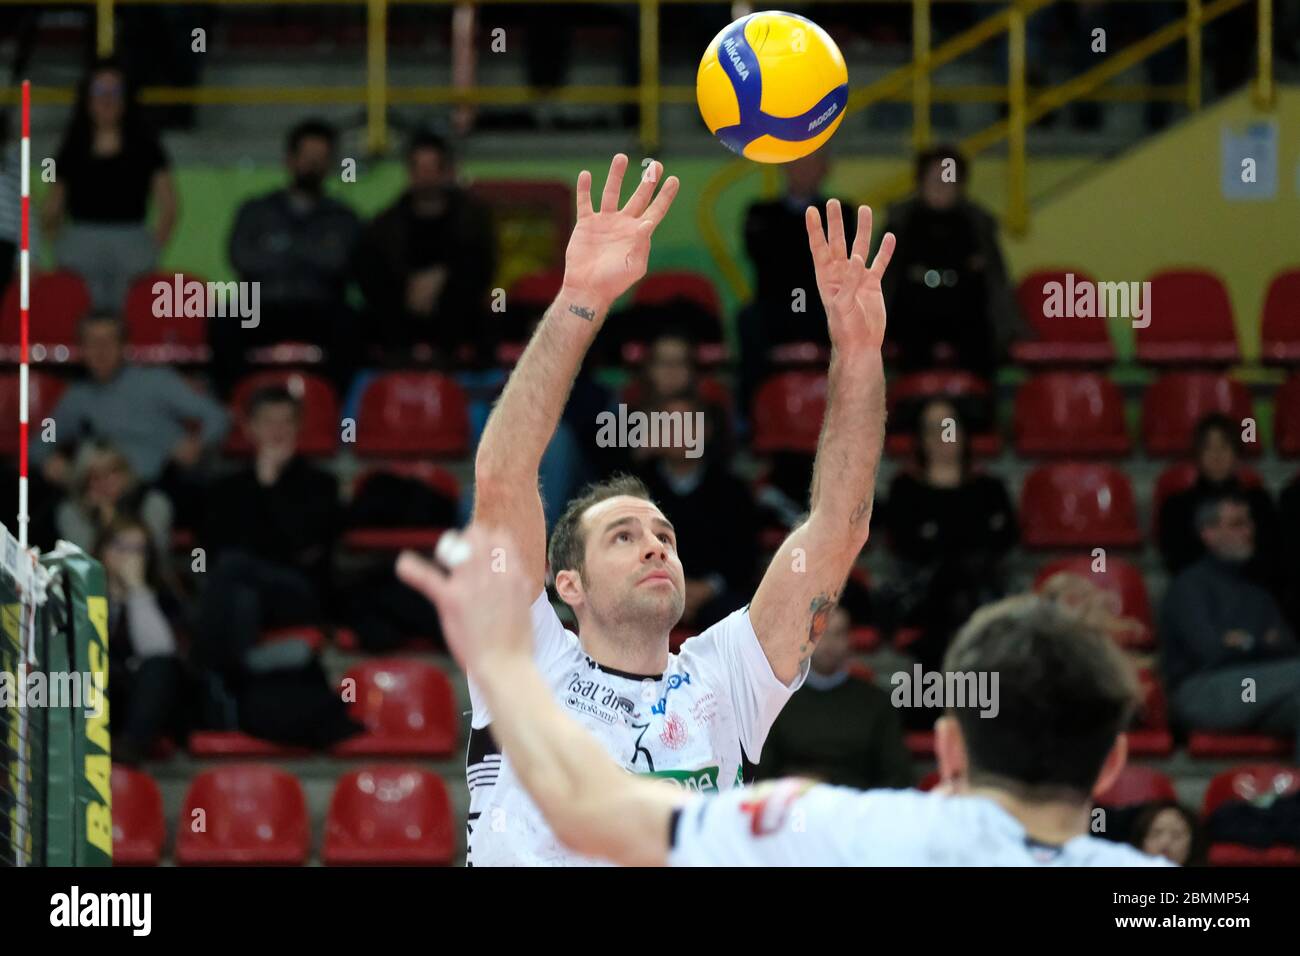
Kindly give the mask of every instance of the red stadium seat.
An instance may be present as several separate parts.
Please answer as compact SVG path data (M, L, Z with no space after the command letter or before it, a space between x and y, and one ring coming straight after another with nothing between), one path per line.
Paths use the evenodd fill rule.
M1187 750L1189 755L1198 759L1278 758L1288 756L1293 751L1291 738L1267 734L1206 731L1194 731L1188 734Z
M1300 768L1279 764L1257 764L1236 767L1216 775L1206 789L1201 818L1208 822L1215 810L1229 802L1261 803L1283 795L1293 794L1300 790ZM1214 865L1300 865L1300 848L1283 845L1261 848L1217 842L1210 847L1209 862Z
M1288 364L1300 362L1300 267L1276 274L1268 288L1261 323L1261 356L1264 362Z
M1153 492L1152 509L1152 539L1159 540L1159 513L1166 499L1172 495L1188 489L1195 483L1197 475L1196 464L1189 462L1179 462L1169 466L1159 475ZM1247 488L1259 487L1262 483L1262 478L1258 471L1248 466L1239 466L1237 470L1237 479Z
M32 361L66 362L76 358L78 322L91 312L91 297L87 286L79 275L67 269L48 272L32 272L29 290L30 312L29 341ZM9 284L0 313L0 361L15 362L20 361L20 282L14 281Z
M1177 794L1172 781L1166 774L1152 768L1129 764L1124 767L1119 776L1110 788L1094 797L1094 804L1103 807L1125 807L1169 800L1177 800Z
M991 389L986 381L968 372L954 371L931 371L903 375L888 388L887 403L890 418L901 423L906 430L887 435L886 450L890 455L910 455L914 445L914 436L909 430L920 405L930 398L943 397L951 400L966 411L963 417L971 431L970 438L972 453L982 456L997 455L1001 449L1001 437L994 431L980 430L980 413L983 405L990 400ZM971 413L970 407L975 405L975 413Z
M469 426L466 396L460 386L448 377L433 372L391 372L379 376L370 383L363 394L357 416L355 451L362 456L464 455L468 450Z
M333 385L327 380L313 374L289 370L267 370L252 374L240 380L234 389L231 400L231 415L239 424L231 430L225 449L227 453L238 456L250 456L253 452L251 441L244 428L249 400L260 390L270 387L284 387L299 401L302 411L302 424L298 448L302 455L310 457L331 457L338 447L341 433L340 406Z
M437 527L359 527L346 531L343 539L346 547L355 551L395 551L405 549L430 550L435 547L445 528ZM395 462L380 468L372 468L362 473L354 485L354 498L372 477L380 473L393 474L420 481L431 490L456 506L460 498L460 484L450 472L430 462Z
M688 270L672 270L648 274L636 285L632 301L638 305L666 305L680 299L690 301L716 317L721 315L721 300L713 283L706 275Z
M909 731L904 734L905 745L914 758L933 759L935 752L935 735L933 731Z
M157 784L150 775L142 771L116 764L112 766L111 786L113 846L113 865L157 865L161 860L165 837L165 825L161 793Z
M413 660L387 659L360 664L350 669L343 679L355 681L355 700L349 702L352 718L366 725L367 732L340 742L333 750L340 756L420 756L445 757L451 754L456 743L457 727L451 685L446 675L436 667ZM344 693L350 688L345 682Z
M1147 364L1232 363L1240 359L1231 305L1226 287L1220 278L1208 272L1191 269L1162 271L1150 276L1151 289L1146 328L1135 328L1137 360Z
M760 455L786 451L811 454L815 453L825 411L827 378L825 374L807 371L788 371L772 376L761 385L754 400L753 419L753 450Z
M124 315L127 328L128 356L135 362L165 364L206 362L210 356L207 327L208 315L160 317L154 314L155 284L161 282L170 289L174 288L177 274L150 273L139 277L129 285L125 301ZM205 283L205 279L192 275L181 275L181 282L195 281ZM229 316L216 321L239 321L238 316Z
M878 628L862 626L852 628L850 632L850 641L854 651L860 653L869 653L877 649L881 644L882 638Z
M1125 642L1127 646L1136 649L1146 649L1154 646L1151 610L1147 589L1141 571L1133 564L1118 557L1107 556L1104 573L1093 571L1094 559L1086 555L1055 560L1042 567L1035 578L1035 588L1040 588L1054 574L1064 571L1082 576L1099 588L1115 595L1118 599L1122 616L1135 619L1144 626L1145 631L1141 638Z
M1034 333L1034 340L1013 343L1011 347L1012 358L1018 363L1028 365L1091 364L1108 364L1114 361L1115 353L1104 318L1080 318L1050 317L1045 314L1044 300L1048 283L1056 282L1065 287L1067 273L1073 273L1076 282L1092 282L1091 277L1077 270L1040 270L1025 276L1017 286L1017 298L1021 313Z
M43 420L52 413L66 387L66 382L50 374L29 369L28 395L29 449L33 441L39 441ZM0 455L16 455L19 450L19 373L5 373L0 376Z
M307 756L311 753L310 749L283 745L236 731L195 731L188 737L187 748L192 755L199 757L231 757L250 758Z
M1109 465L1077 463L1052 463L1038 466L1026 478L1021 495L1022 544L1028 548L1060 548L1135 547L1142 543L1132 485L1124 473Z
M559 293L563 279L563 270L545 270L520 276L511 283L506 296L504 313L491 312L491 320L494 326L493 336L497 341L495 356L498 365L504 368L512 368L521 356L534 325Z
M1014 426L1017 453L1028 456L1128 455L1132 447L1125 420L1123 395L1115 384L1100 374L1081 372L1050 372L1034 376L1020 387L1015 397Z
M1141 706L1133 724L1127 732L1129 753L1133 756L1164 757L1173 753L1174 741L1168 722L1168 705L1163 686L1157 674L1150 668L1141 668L1138 673L1142 699Z
M1144 396L1142 418L1143 443L1148 453L1154 456L1186 455L1192 451L1194 431L1198 422L1209 414L1223 414L1236 424L1255 416L1249 389L1243 384L1218 373L1186 371L1166 373L1149 386ZM1242 443L1242 454L1253 457L1261 453L1263 435L1258 435L1254 442Z
M326 865L451 865L456 849L450 800L442 778L426 770L404 766L377 766L349 773L340 778L334 790L327 817L322 859Z
M1300 456L1300 372L1288 378L1284 384L1277 389L1274 398L1274 433L1275 449L1279 455L1289 457Z
M310 845L310 824L303 790L295 776L272 766L256 764L239 764L198 773L191 782L177 823L176 862L182 865L301 865L306 862Z
M548 307L558 295L563 283L563 270L546 270L521 276L512 283L507 294L507 308L521 307L525 309L541 311Z

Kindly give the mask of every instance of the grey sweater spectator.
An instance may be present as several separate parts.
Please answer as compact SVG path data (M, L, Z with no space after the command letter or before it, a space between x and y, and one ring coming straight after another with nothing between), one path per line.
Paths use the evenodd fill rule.
M92 439L107 442L121 451L142 483L157 482L170 462L187 471L197 464L204 450L218 444L226 434L229 418L219 403L195 390L172 368L128 366L123 359L124 333L120 322L111 315L95 315L82 322L80 341L89 378L71 385L54 408L55 442L32 442L31 459L54 484L66 484L70 452L77 443ZM198 432L192 435L189 423L198 423Z
M1300 649L1273 595L1249 579L1244 569L1254 551L1254 530L1248 503L1241 496L1228 495L1201 504L1196 519L1207 554L1172 581L1162 611L1163 668L1175 716L1189 729L1227 731L1259 731L1291 734L1300 729Z

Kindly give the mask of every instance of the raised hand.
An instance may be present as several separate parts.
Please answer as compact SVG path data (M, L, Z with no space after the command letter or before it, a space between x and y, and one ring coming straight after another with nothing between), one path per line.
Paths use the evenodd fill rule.
M872 212L869 206L859 206L857 230L851 254L847 248L840 203L835 198L827 202L827 228L824 234L819 211L815 206L808 206L805 218L820 296L827 315L829 332L833 344L839 349L860 348L879 350L883 343L886 318L881 282L896 245L893 233L885 233L870 269L865 264L872 230Z
M605 309L646 273L651 236L668 211L679 188L676 176L669 176L655 194L664 169L658 161L651 163L627 204L618 209L622 183L629 157L621 153L613 158L602 195L599 212L594 210L591 199L592 176L584 169L577 180L577 220L566 251L565 287L577 296L591 299L593 311Z

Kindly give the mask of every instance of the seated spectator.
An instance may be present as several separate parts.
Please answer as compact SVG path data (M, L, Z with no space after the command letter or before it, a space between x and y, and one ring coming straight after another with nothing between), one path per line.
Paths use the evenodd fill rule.
M850 615L842 608L836 607L811 659L811 665L803 687L792 696L778 716L764 744L757 774L762 780L798 775L834 784L865 789L911 787L914 781L910 755L905 745L898 715L886 691L851 673Z
M289 185L245 202L238 211L229 241L229 260L242 281L259 283L261 315L258 326L246 329L240 322L217 319L210 323L214 378L226 393L244 369L247 350L286 341L314 344L323 350L341 392L345 390L356 353L354 324L345 299L361 223L351 208L325 194L326 179L337 174L335 155L337 135L332 127L315 119L296 124L287 138L285 164L290 178Z
M52 412L55 441L32 441L30 458L50 483L66 487L77 444L89 440L110 444L123 454L140 483L155 484L172 500L178 525L187 526L195 515L202 473L200 466L205 452L220 445L229 424L223 406L190 386L173 368L129 365L124 360L125 328L114 314L100 313L81 321L79 340L88 377L69 386Z
M43 209L45 230L54 242L58 264L82 275L89 285L94 309L113 311L122 307L130 280L153 269L171 236L177 217L177 196L167 156L155 135L140 118L133 90L129 88L124 70L113 60L100 60L91 68L80 85L76 105L55 162L56 173ZM146 221L152 203L154 224L151 228Z
M1239 495L1227 494L1201 502L1195 520L1207 553L1173 580L1164 599L1161 618L1162 662L1173 715L1188 729L1231 732L1255 731L1294 735L1300 728L1300 649L1273 595L1250 579L1245 571L1254 553L1254 529L1248 502Z
M145 758L159 737L181 730L184 674L176 632L178 609L158 579L157 548L150 540L148 527L136 518L120 513L102 530L93 552L103 565L107 582L109 670L109 699L111 704L112 750L114 762L134 764Z
M754 300L739 313L738 324L741 358L740 408L749 408L752 397L769 369L768 353L774 347L795 342L814 342L829 350L830 345L825 314L817 288L812 259L808 248L805 215L809 205L823 211L829 198L822 189L830 170L830 154L825 146L806 157L781 165L786 190L780 198L753 203L746 212L743 237L756 285ZM856 231L856 206L842 199L846 243L852 244Z
M690 397L700 403L710 427L710 451L720 457L729 457L733 449L729 425L728 409L702 396L700 371L696 358L696 344L688 334L675 328L667 328L657 334L649 343L646 357L632 390L637 408L645 410L655 410L664 403L682 397Z
M1215 414L1204 417L1197 425L1194 437L1196 480L1189 488L1169 496L1162 504L1158 517L1160 551L1170 574L1177 574L1199 560L1206 550L1194 518L1202 502L1228 494L1243 497L1248 503L1256 535L1255 553L1247 569L1253 580L1273 589L1279 562L1275 508L1267 490L1261 487L1246 488L1239 475L1240 431L1226 416Z
M711 446L714 430L699 400L683 395L660 405L654 412L679 417L684 427L688 417L704 426L693 425L697 448L679 447L639 449L647 453L636 470L655 501L677 531L679 549L691 557L685 569L685 611L681 623L699 632L746 603L756 584L757 524L753 502L747 484L730 472L727 457Z
M966 197L968 170L966 161L954 147L936 147L922 153L916 160L917 196L890 209L886 229L897 236L897 252L884 281L883 289L891 321L886 340L896 351L896 362L904 372L942 367L956 367L990 378L1013 338L1019 334L1019 318L992 216Z
M196 656L209 682L209 695L226 710L208 721L234 722L245 732L288 743L322 747L355 731L306 641L289 639L258 646L262 634L269 629L321 625L329 592L330 558L338 527L337 481L296 454L302 414L298 403L285 388L271 387L257 393L249 400L246 427L255 451L253 464L215 483L209 497L206 525L201 536L209 568L198 620ZM294 707L274 703L281 692L297 702Z
M939 671L949 639L977 608L1006 593L999 563L1017 541L1018 529L1012 504L1003 481L972 469L968 436L955 407L943 398L926 401L918 417L913 468L899 472L891 484L884 516L889 548L896 564L892 582L895 624L922 629L922 636L909 648L926 670Z
M111 446L88 444L80 448L72 473L70 494L56 509L56 523L59 536L89 552L93 551L103 532L120 517L133 516L147 528L155 550L154 559L161 570L168 563L172 529L172 505L164 494L140 484L125 456Z
M370 314L366 324L367 346L399 361L409 361L413 352L430 351L445 362L463 345L486 350L486 301L496 265L495 238L489 211L456 181L454 160L449 144L436 134L420 133L411 141L406 153L408 188L392 206L382 212L364 229L358 252L357 277Z
M1145 806L1133 822L1130 843L1141 851L1150 855L1163 857L1180 866L1197 866L1205 864L1207 851L1205 834L1196 815L1189 809L1175 801L1160 801Z
M21 157L19 145L12 135L8 116L0 113L0 303L3 303L6 291L17 270L21 223L20 208Z
M1284 603L1283 609L1288 616L1293 632L1300 632L1300 473L1285 487L1279 499L1279 537L1282 543L1280 579Z

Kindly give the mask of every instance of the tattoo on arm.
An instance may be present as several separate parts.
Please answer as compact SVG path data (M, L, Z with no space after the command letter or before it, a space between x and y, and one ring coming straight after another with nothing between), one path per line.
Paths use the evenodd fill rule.
M584 319L589 322L594 321L595 315L595 310L575 304L570 304L569 309L570 312Z
M830 615L837 603L837 598L833 595L824 593L818 595L811 600L809 609L811 617L809 628L808 639L801 647L801 655L806 657L811 654L829 624Z
M850 526L857 526L864 518L868 518L872 511L872 496L869 494L861 500L850 517Z

